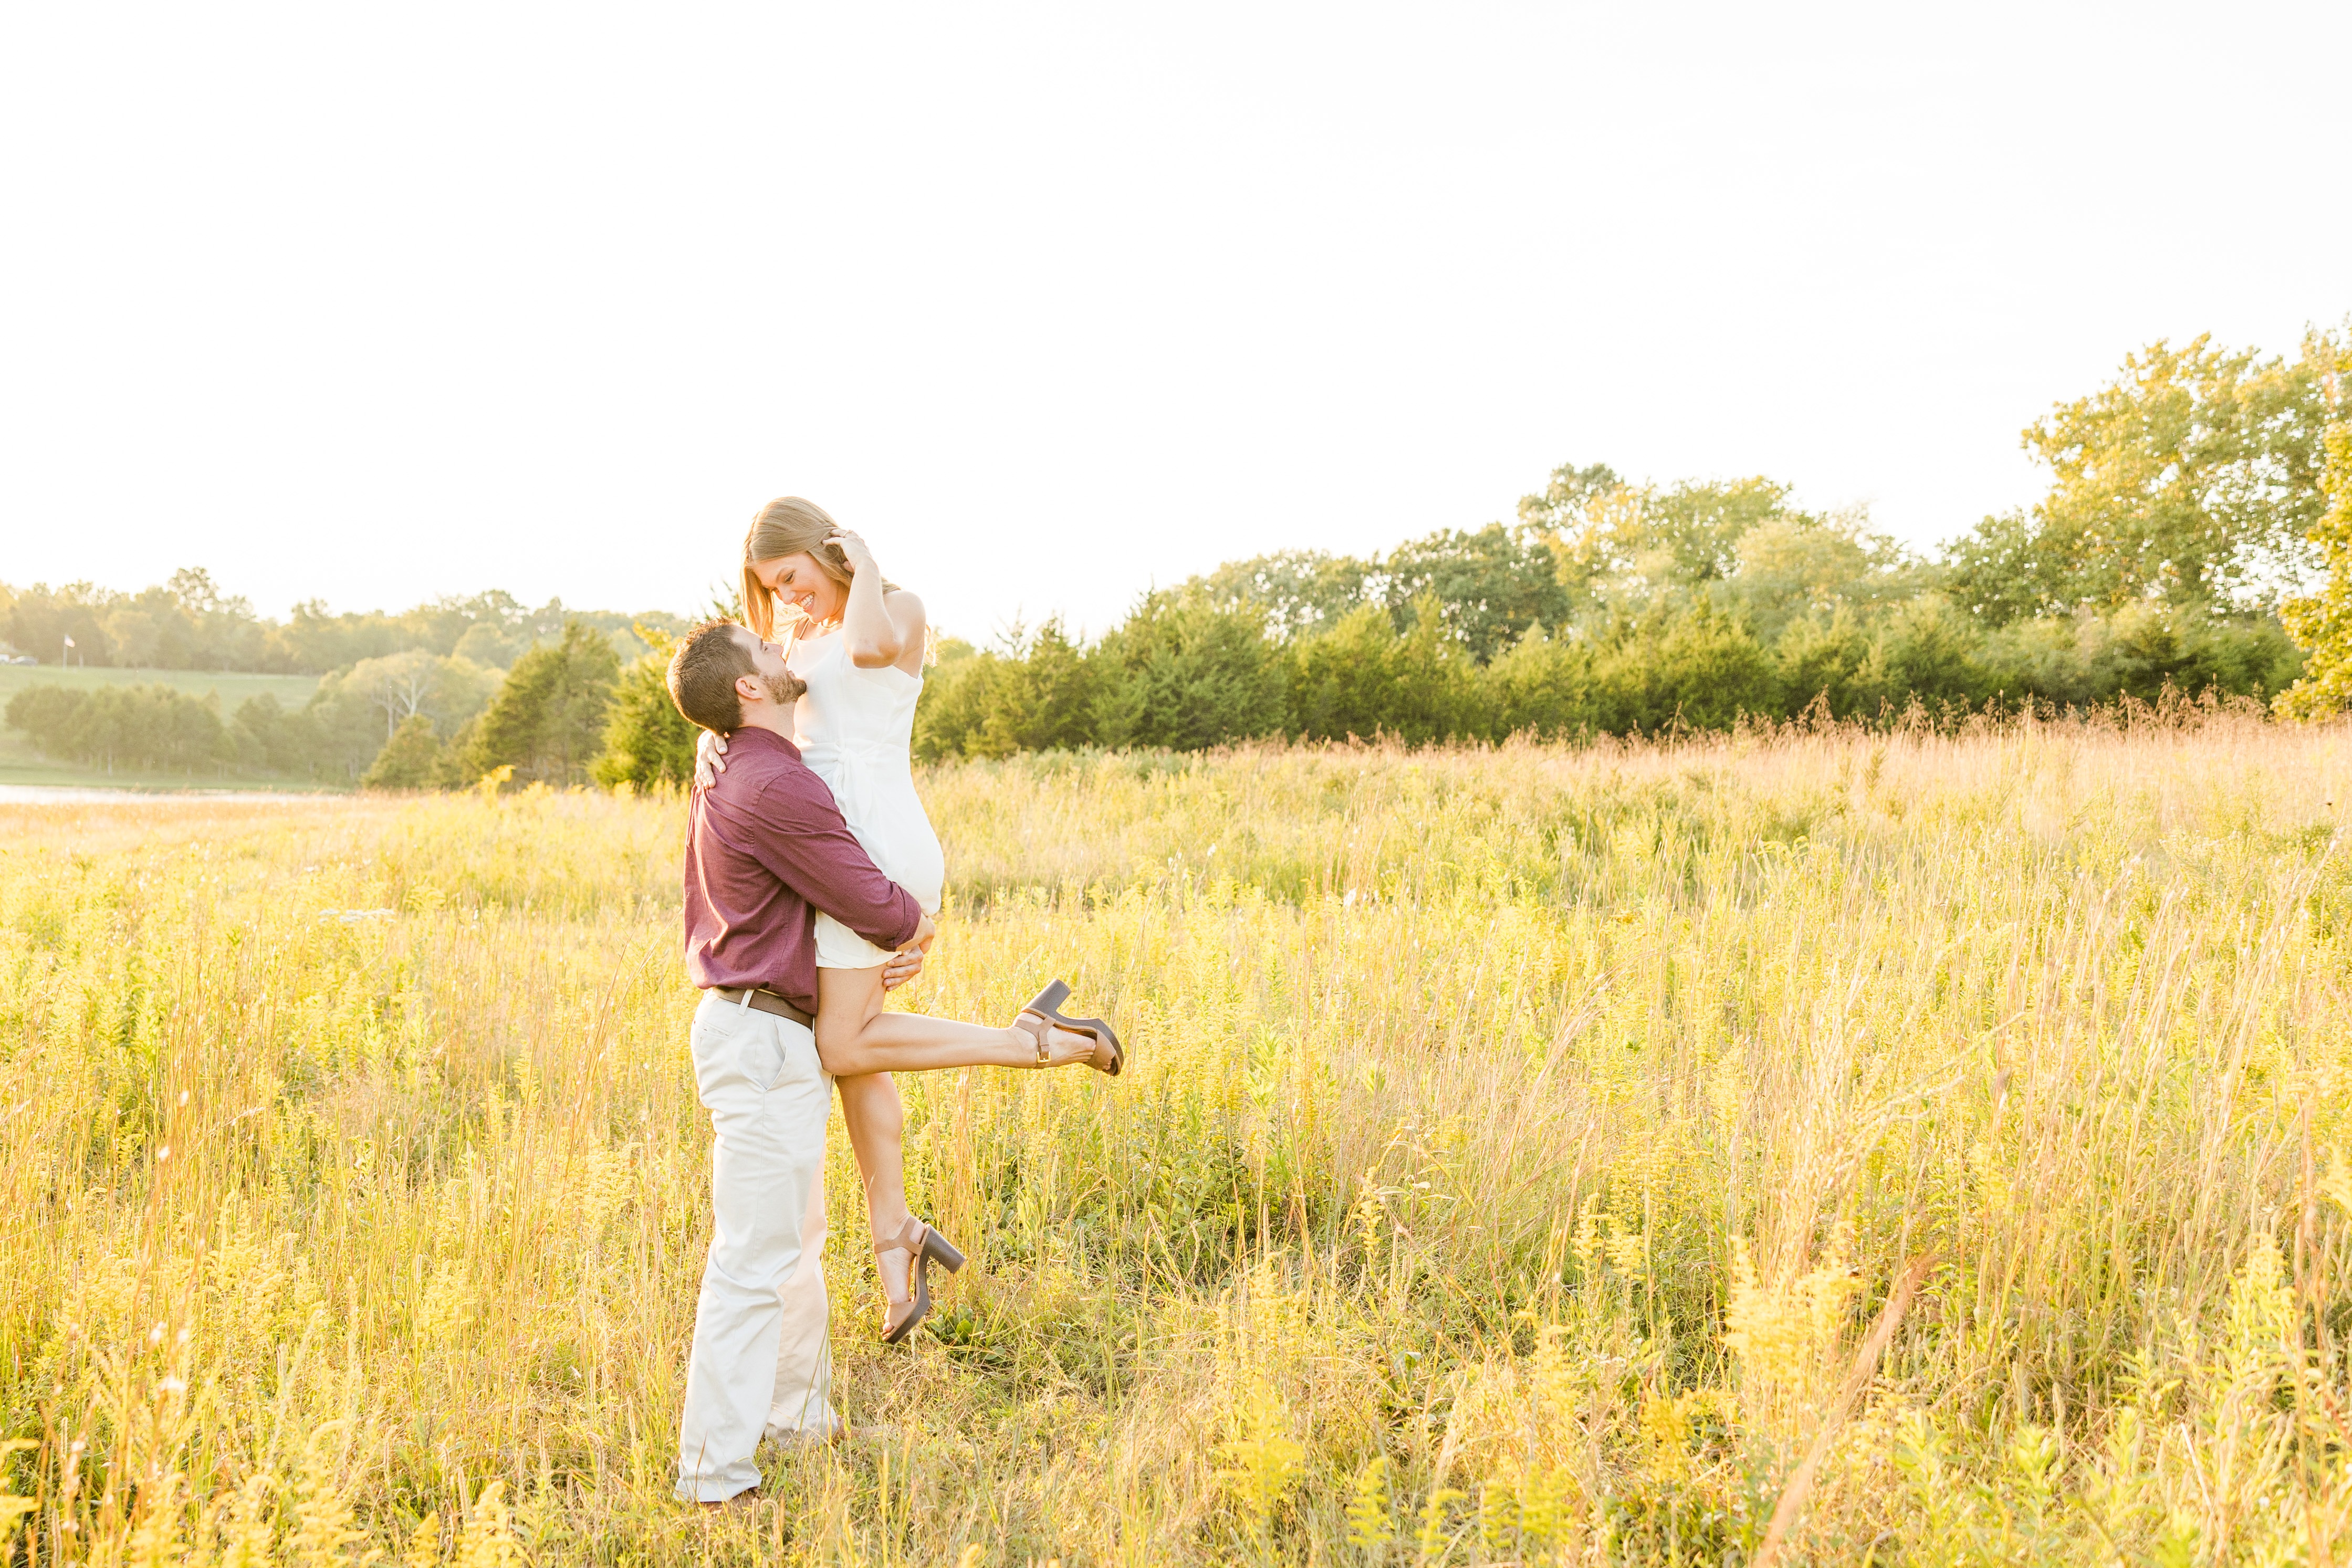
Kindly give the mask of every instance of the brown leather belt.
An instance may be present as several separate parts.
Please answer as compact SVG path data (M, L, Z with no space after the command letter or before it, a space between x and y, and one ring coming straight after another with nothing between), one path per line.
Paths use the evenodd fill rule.
M764 988L755 988L749 992L748 1005L753 1009L781 1016L805 1026L813 1027L814 1016L778 994ZM744 1005L746 994L743 990L720 987L709 988L706 994L716 996L730 1005Z

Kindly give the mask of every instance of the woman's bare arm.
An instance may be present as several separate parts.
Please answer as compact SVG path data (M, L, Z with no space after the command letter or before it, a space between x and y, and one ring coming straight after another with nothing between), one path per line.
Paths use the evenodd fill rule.
M877 668L896 665L912 675L919 672L925 644L925 610L919 597L905 591L886 591L870 547L852 531L840 530L826 542L841 546L854 574L843 615L843 632L849 658L859 668Z

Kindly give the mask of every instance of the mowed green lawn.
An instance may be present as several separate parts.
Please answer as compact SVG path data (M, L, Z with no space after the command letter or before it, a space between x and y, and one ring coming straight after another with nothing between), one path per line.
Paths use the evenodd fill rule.
M107 684L147 683L167 685L199 697L216 695L224 720L232 716L241 702L268 691L289 709L304 705L319 683L318 677L242 673L44 665L40 666L0 666L0 710L18 692L37 685L64 685L83 689ZM23 731L0 723L0 784L91 785L137 788L231 787L241 781L213 775L164 772L116 772L47 758L36 750ZM308 783L270 787L313 789Z

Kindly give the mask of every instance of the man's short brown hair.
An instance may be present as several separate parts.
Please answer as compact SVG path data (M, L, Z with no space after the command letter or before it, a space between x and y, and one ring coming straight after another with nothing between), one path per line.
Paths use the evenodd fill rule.
M712 620L697 626L681 640L667 667L667 686L680 712L694 724L727 735L741 725L741 704L734 684L741 677L757 675L743 628L727 620Z

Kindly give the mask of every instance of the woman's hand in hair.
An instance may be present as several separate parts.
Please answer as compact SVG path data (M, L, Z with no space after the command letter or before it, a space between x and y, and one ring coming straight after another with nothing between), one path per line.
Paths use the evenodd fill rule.
M870 547L856 532L845 529L838 529L824 542L841 550L854 576L861 576L870 573L878 577L879 570Z
M921 604L913 595L888 587L868 545L856 532L837 526L824 542L841 551L853 574L841 617L845 650L855 667L874 669L898 664L907 673L919 675L925 626ZM917 662L909 669L904 662L911 658Z
M724 758L727 743L724 738L712 731L704 730L699 732L696 748L696 762L693 778L693 788L698 791L709 789L727 766Z

